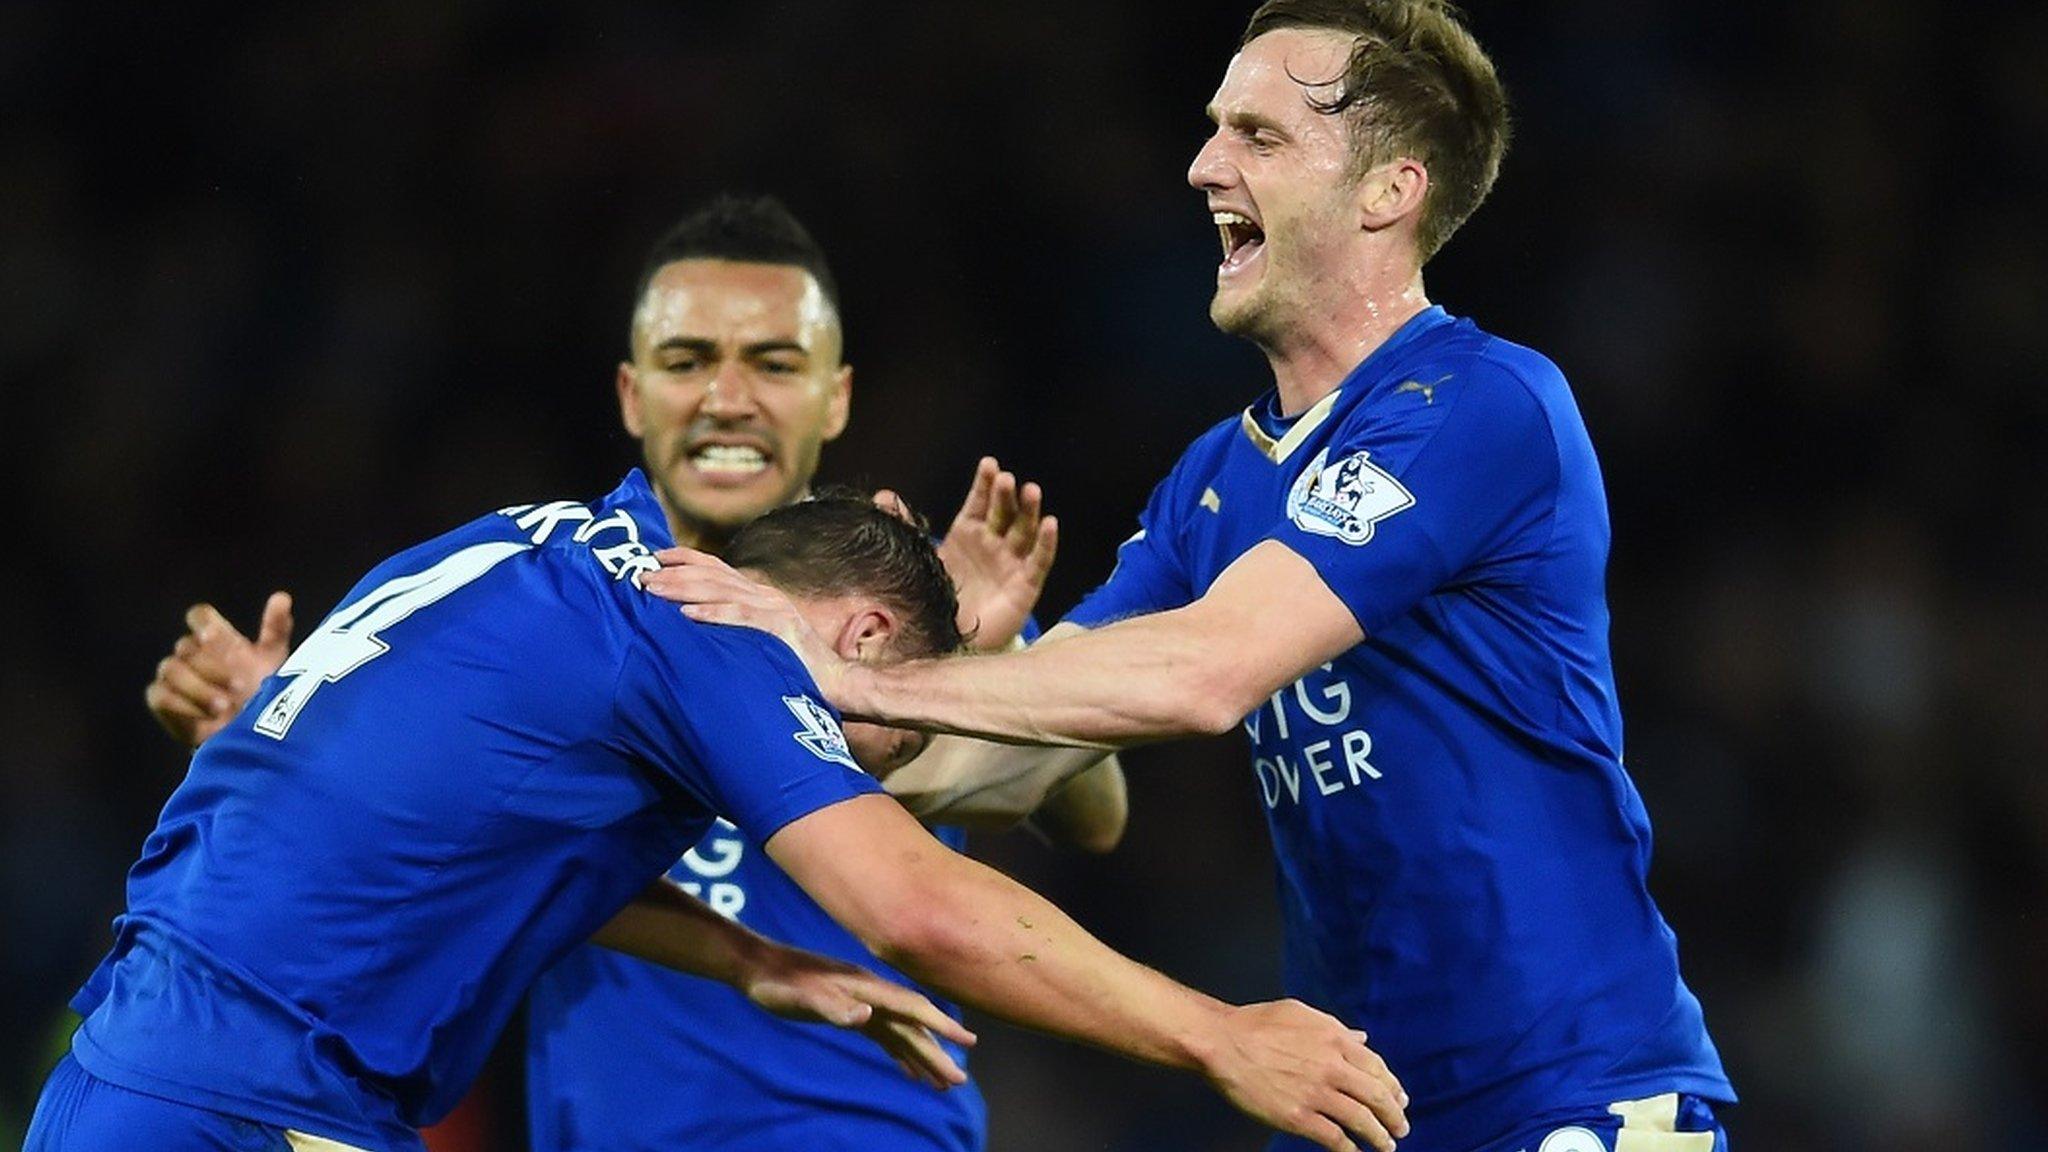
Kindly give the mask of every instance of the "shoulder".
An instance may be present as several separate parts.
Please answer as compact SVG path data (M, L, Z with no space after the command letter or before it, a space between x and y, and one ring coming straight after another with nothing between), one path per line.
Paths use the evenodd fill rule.
M781 639L751 628L705 623L686 618L678 607L638 588L629 579L616 582L611 595L630 629L629 646L654 658L654 662L724 698L734 690L817 696L816 685L796 654Z
M1237 411L1215 423L1194 439L1180 455L1166 478L1165 484L1171 485L1197 474L1206 475L1226 453L1237 437L1242 435L1243 412Z
M1362 416L1373 420L1412 423L1475 451L1555 452L1561 422L1577 426L1576 406L1562 371L1548 357L1528 347L1492 335L1465 321L1460 324Z

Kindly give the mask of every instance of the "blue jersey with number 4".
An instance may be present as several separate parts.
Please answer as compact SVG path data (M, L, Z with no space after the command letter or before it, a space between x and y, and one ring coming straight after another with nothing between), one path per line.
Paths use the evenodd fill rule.
M1674 938L1645 888L1651 835L1644 807L1622 764L1621 725L1608 652L1604 576L1610 529L1597 461L1566 381L1548 360L1432 308L1415 317L1309 411L1283 421L1270 395L1196 441L1154 493L1112 576L1069 617L1087 626L1191 603L1246 551L1271 539L1305 558L1356 618L1367 640L1276 694L1243 722L1275 847L1285 931L1287 990L1363 1029L1414 1098L1403 1152L1460 1152L1516 1129L1534 1116L1672 1092L1733 1099L1695 998L1680 979Z
M417 1149L416 1126L437 1121L460 1097L527 986L670 866L721 813L759 843L803 814L876 789L854 765L837 722L792 652L765 634L696 624L638 589L632 578L652 561L646 539L663 514L638 472L602 501L508 508L390 559L375 569L292 655L236 721L202 747L131 872L114 948L73 1002L85 1019L73 1042L78 1061L96 1077L132 1089L373 1149Z

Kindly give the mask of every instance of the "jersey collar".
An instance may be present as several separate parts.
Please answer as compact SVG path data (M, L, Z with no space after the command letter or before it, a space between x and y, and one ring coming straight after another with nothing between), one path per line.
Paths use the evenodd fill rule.
M1388 359L1430 332L1454 319L1440 306L1432 305L1407 321L1348 374L1338 387L1291 421L1278 415L1278 391L1270 389L1241 413L1242 432L1258 451L1277 464L1282 463L1331 416L1338 402L1347 392L1362 392L1369 389L1352 386L1366 382Z
M655 550L671 547L674 543L665 511L642 469L634 466L626 475L618 487L601 501L605 505L622 509L635 521L642 541Z

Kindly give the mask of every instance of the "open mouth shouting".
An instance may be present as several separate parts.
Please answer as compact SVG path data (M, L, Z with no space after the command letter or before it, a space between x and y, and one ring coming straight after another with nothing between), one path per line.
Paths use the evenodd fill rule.
M1217 210L1212 212L1212 218L1219 231L1223 252L1222 260L1218 270L1219 278L1230 277L1255 262L1263 253L1265 237L1262 227L1249 216L1234 210Z

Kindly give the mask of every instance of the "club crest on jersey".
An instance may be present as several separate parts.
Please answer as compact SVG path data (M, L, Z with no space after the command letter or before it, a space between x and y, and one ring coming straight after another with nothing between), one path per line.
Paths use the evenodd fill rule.
M783 696L783 702L803 727L793 735L797 741L821 759L858 770L859 766L852 757L844 731L830 711L807 695Z
M1396 478L1370 461L1368 452L1362 449L1330 464L1328 448L1321 450L1299 476L1288 493L1286 509L1289 519L1305 532L1336 538L1351 545L1362 545L1371 539L1376 522L1415 504L1415 498Z

